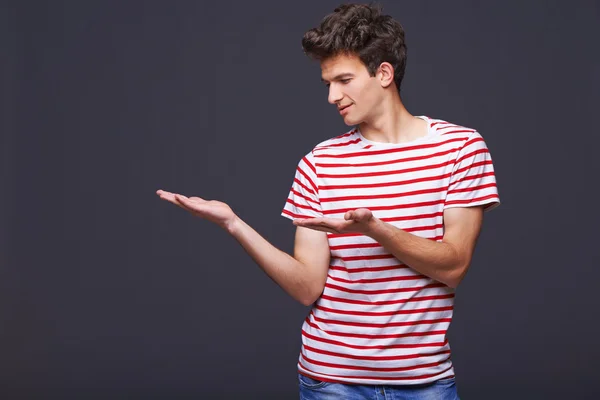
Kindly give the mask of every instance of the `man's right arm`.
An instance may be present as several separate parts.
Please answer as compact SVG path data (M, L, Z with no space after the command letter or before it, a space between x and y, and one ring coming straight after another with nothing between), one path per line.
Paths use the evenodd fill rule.
M157 195L162 199L170 202L184 209L194 215L212 222L216 224L234 236L246 251L265 272L274 281L295 299L305 305L309 305L315 302L323 291L329 267L330 252L326 233L297 226L293 257L275 247L237 216L227 204L219 201L207 200L197 197L188 197L158 189Z
M275 247L241 219L237 217L225 228L242 246L245 250L270 278L274 281L286 292L302 304L307 306L313 304L321 294L324 288L330 261L330 252L326 233L302 227L297 227L295 236L293 257Z

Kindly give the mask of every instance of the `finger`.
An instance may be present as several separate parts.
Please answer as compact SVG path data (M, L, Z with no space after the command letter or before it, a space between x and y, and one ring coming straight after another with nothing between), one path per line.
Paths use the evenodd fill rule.
M338 233L335 230L328 227L317 225L297 225L308 229L309 229L317 231L332 233Z
M321 220L321 218L304 218L300 219L294 219L293 222L296 225L315 224L318 224Z
M362 210L358 209L360 210L354 210L352 214L352 219L357 222L360 222L364 221L365 217L364 211L363 213Z
M169 195L173 193L160 189L156 191L156 194L160 196L167 195Z
M363 222L369 219L371 214L369 209L358 209L353 211L353 219L358 222Z
M168 192L164 191L157 191L157 193L161 199L166 200L171 202L175 202L175 194L173 193Z
M293 224L297 226L301 226L310 227L310 228L323 226L323 218L306 218L302 219L295 219L293 220Z
M174 199L173 203L185 210L194 214L201 213L204 211L202 207L204 205L201 203L197 203L193 202L185 196L178 194L174 194Z
M350 220L354 218L354 214L353 211L347 211L344 216L345 221L346 220Z
M184 207L190 211L199 211L203 212L210 208L205 206L207 206L209 202L201 198L197 197L191 197L189 198L183 195L179 194L175 194L175 199L180 205Z
M304 226L312 228L317 227L327 227L331 228L333 224L329 219L323 218L312 218L310 219L297 219L293 221L294 224L300 226Z
M182 208L187 209L187 207L182 201L178 200L175 194L172 195L163 197L164 200L168 201L173 204Z
M187 197L183 195L179 194L174 194L174 200L182 204L187 205L190 203L190 199Z

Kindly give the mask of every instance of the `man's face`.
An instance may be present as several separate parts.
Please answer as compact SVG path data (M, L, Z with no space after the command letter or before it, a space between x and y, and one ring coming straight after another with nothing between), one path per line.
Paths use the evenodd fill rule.
M347 125L356 125L370 119L381 102L383 93L383 89L377 78L370 76L366 67L356 55L340 55L321 61L322 80L329 88L328 102L337 107Z

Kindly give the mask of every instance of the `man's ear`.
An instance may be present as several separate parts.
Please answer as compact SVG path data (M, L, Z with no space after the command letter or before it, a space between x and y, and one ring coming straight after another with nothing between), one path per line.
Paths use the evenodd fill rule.
M383 62L379 67L376 76L380 83L382 87L386 88L390 86L394 81L394 69L391 64L387 62Z

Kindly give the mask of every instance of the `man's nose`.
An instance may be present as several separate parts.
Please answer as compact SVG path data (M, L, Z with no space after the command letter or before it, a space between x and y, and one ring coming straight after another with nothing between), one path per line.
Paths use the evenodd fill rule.
M337 85L331 84L330 83L329 89L328 102L331 104L335 104L339 102L342 98L343 96L341 92L338 88Z

